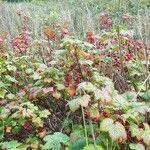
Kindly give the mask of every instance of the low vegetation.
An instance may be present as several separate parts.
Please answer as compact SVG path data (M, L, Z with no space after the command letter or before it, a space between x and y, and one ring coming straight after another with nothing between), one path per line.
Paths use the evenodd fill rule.
M138 9L130 9L128 1L126 10L131 14L124 13L121 1L118 1L117 6L112 1L108 2L104 10L105 2L100 5L96 0L87 1L80 4L80 1L75 2L70 0L69 2L62 1L62 4L55 1L57 9L48 15L40 12L47 7L46 12L51 6L46 6L51 2L38 2L8 3L2 2L0 11L4 13L0 21L0 92L0 149L5 150L63 150L148 150L150 147L150 65L148 18L148 4L145 0L138 4ZM83 14L77 17L77 15L72 16L69 10L73 7L77 14L82 10L80 10L83 5L88 7L83 8ZM58 14L59 6L67 6L65 10ZM40 8L39 12L31 14L33 7ZM42 14L41 20L33 17L37 13ZM13 11L9 8L21 8L25 5L25 9ZM96 16L92 17L94 11L97 6ZM64 12L64 21L59 18ZM69 22L65 21L70 17ZM144 19L141 15L145 14ZM11 11L12 15L8 16ZM66 15L68 9L68 16ZM86 14L85 10L89 13ZM89 18L83 18L89 16Z

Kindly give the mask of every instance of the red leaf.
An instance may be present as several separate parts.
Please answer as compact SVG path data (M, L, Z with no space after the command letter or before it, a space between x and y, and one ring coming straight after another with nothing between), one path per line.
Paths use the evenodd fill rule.
M68 92L70 97L74 96L74 95L76 91L76 87L73 85L69 87Z

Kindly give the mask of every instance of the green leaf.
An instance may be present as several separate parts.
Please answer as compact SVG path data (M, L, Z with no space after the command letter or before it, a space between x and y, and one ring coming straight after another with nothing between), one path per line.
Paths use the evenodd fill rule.
M133 122L138 122L138 118L139 114L136 112L132 111L132 109L129 109L126 113L122 115L123 119L124 117L126 121L127 120Z
M67 50L65 49L61 49L63 50L58 50L54 51L54 54L56 57L61 56L61 57L65 55L67 52Z
M19 150L19 146L21 146L21 143L17 142L19 141L13 140L12 141L0 143L0 144L2 147L2 149L15 150Z
M132 103L132 108L133 106L132 111L137 112L143 114L147 114L145 113L150 112L150 106L143 102L137 102L139 103L135 102L136 103Z
M83 95L81 98L80 97L78 102L79 104L79 105L83 107L87 107L90 101L91 101L90 96L86 94L87 95Z
M4 98L7 92L5 89L0 89L0 98Z
M62 84L57 83L56 85L57 89L58 90L64 90L65 88L66 87Z
M103 98L103 97L102 93L100 89L96 89L94 92L95 100L99 100Z
M110 118L107 118L103 120L102 121L100 125L100 131L105 131L105 132L109 131L110 126L112 126L114 121Z
M145 130L142 136L143 140L146 145L150 146L150 129L146 130Z
M37 80L34 84L33 86L40 86L44 85L44 84L43 80Z
M138 125L134 124L131 124L130 127L130 129L132 137L136 137L138 133L139 129Z
M5 88L5 84L1 81L0 82L0 88Z
M69 141L69 137L66 135L60 132L56 132L52 135L48 135L44 137L44 140L46 143L43 148L43 149L50 150L61 150L61 144L65 144Z
M142 96L142 98L146 99L144 100L149 100L150 102L150 90L146 91Z
M114 140L114 141L119 139L120 138L125 139L126 141L127 136L125 128L121 123L117 122L114 123L114 124L109 127L109 134L112 140Z
M43 123L40 117L35 117L37 118L33 118L32 121L34 123L38 125L39 126L43 126Z
M91 82L83 82L78 85L78 90L82 90L88 92L93 92L97 89L96 88Z
M80 106L78 102L79 101L78 97L77 99L74 99L69 102L68 103L69 107L72 112L75 112L79 107Z
M46 117L51 114L50 113L48 110L44 110L40 112L40 118L48 118Z
M83 150L83 149L86 145L86 140L84 139L79 139L71 146L71 150Z
M18 82L15 78L10 76L11 75L6 75L5 78L9 81L14 83Z
M115 107L119 107L125 109L129 107L130 105L128 101L121 95L118 95L117 93L117 95L113 97L113 104Z
M131 101L136 101L135 97L136 99L136 93L132 92L127 92L122 95L128 102Z
M136 144L130 143L132 144L129 144L130 149L133 150L145 150L145 149L144 145L140 144Z
M93 81L101 85L104 85L109 87L110 88L114 89L114 85L111 79L110 79L106 77L100 76L101 75L97 72L94 72L93 75Z
M63 72L56 68L52 67L51 67L49 68L48 68L43 72L42 77L51 78L58 78L59 75L63 75Z
M81 97L79 97L68 102L69 107L72 112L75 112L80 106L85 107L87 107L89 103L91 100L89 95L86 94Z
M147 123L143 123L144 127L145 130L149 130L150 128L149 124Z
M84 135L84 131L81 129L77 129L79 128L74 127L74 131L70 134L70 142L75 144L77 141L81 139L82 141L84 139L85 142ZM73 121L72 122L73 124Z

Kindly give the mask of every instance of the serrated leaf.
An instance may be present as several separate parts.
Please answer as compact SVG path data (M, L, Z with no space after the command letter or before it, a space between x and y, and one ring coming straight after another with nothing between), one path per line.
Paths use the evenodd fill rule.
M124 109L128 107L129 106L129 102L121 95L118 95L117 93L117 95L113 97L113 105L116 107L124 108Z
M75 112L79 107L80 106L78 102L79 101L78 97L77 99L74 99L69 102L68 103L69 107L72 112Z
M125 141L127 137L127 136L125 128L121 123L117 122L114 123L114 124L109 127L109 134L112 140L114 140L114 141L119 139L120 138L124 139Z
M90 101L91 101L90 96L86 94L87 95L83 95L80 99L79 97L78 104L83 107L87 107Z
M133 110L129 110L124 114L122 115L123 119L124 117L126 121L127 120L134 122L138 122L138 118L139 114L136 112L131 111Z
M143 102L139 103L141 102L135 103L137 102L133 103L132 102L133 109L132 107L132 111L137 112L143 114L148 113L146 112L150 112L150 106L145 103L141 103Z
M66 135L60 132L56 132L52 135L48 135L44 137L44 140L46 143L43 148L44 149L49 150L53 149L51 150L61 150L61 143L64 144L68 142L69 141L69 137Z
M105 131L105 132L109 131L110 126L112 126L114 121L110 118L107 118L103 120L102 121L100 125L100 131Z
M81 96L83 97L79 97L70 101L69 101L67 105L69 105L70 110L73 112L75 112L80 106L85 107L87 107L90 101L91 101L90 96L86 94L86 95Z
M78 90L82 90L88 92L93 92L97 89L96 88L91 82L83 82L78 85Z
M101 75L97 72L94 72L93 74L93 78L94 82L98 83L98 84L107 86L113 89L114 89L114 85L112 81L112 80L106 77L100 76Z

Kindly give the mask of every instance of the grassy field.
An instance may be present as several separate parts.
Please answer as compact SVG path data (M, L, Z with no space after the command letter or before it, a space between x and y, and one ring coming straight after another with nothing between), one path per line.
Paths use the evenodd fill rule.
M19 18L17 14L16 15L17 11L21 11L30 18L29 24L34 36L38 38L41 32L44 25L60 25L62 26L67 24L72 32L76 33L77 37L85 37L85 33L89 31L96 32L94 33L99 33L100 31L99 16L100 12L109 12L109 15L113 18L113 22L115 25L122 24L123 26L123 22L120 17L125 14L133 15L136 19L130 28L136 30L136 33L143 38L146 36L150 35L148 25L149 27L149 0L134 0L130 1L114 0L105 1L101 0L71 0L67 1L63 0L61 1L53 0L50 1L34 1L29 3L25 2L19 3L2 3L0 10L2 15L0 19L0 32L9 31L10 36L16 34L20 31L21 25Z

